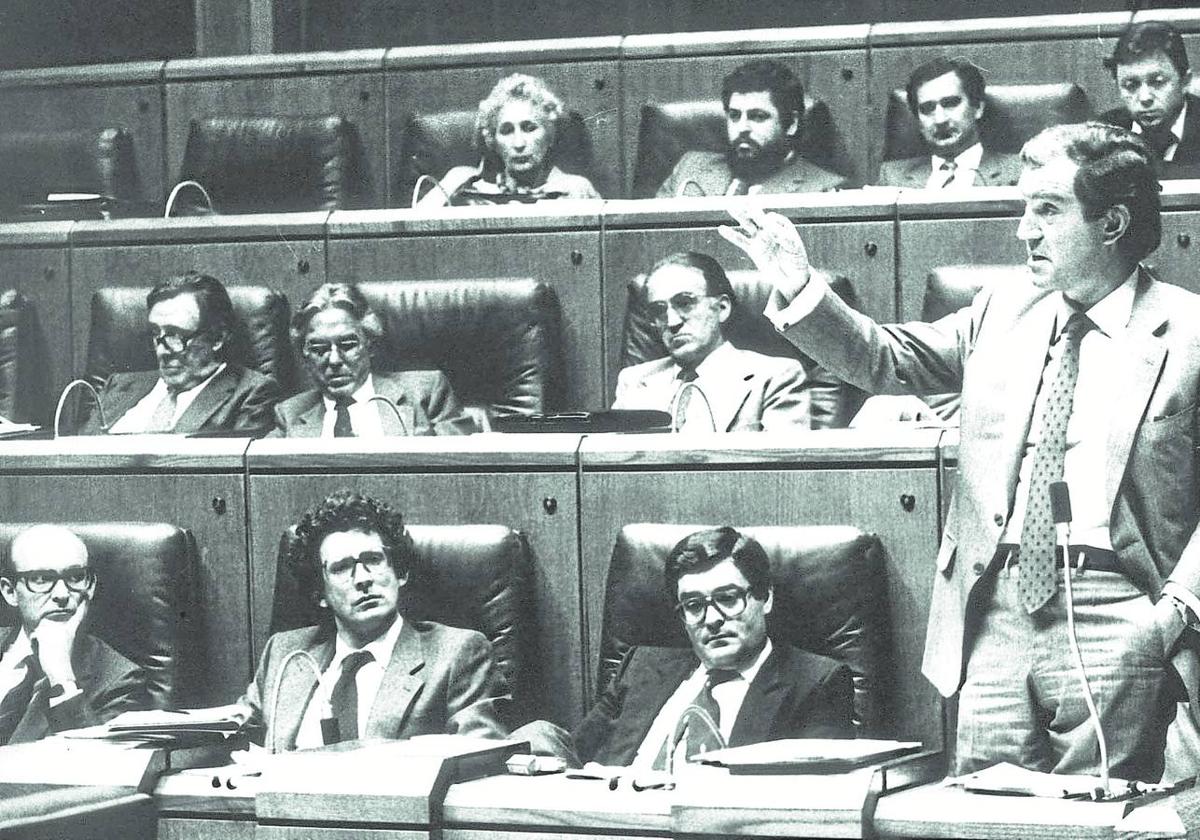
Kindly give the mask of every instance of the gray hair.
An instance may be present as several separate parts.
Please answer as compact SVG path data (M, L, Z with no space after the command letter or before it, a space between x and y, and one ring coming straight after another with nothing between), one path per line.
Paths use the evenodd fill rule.
M512 74L499 80L485 100L480 102L475 121L475 137L482 153L494 153L496 125L499 111L505 103L513 99L529 101L542 114L555 142L558 138L560 125L566 114L564 101L540 78L525 74Z
M291 322L291 338L298 346L302 344L307 336L311 320L320 312L333 308L339 308L350 314L359 324L369 343L373 345L384 333L382 322L378 316L370 307L365 296L355 283L325 283L316 289L294 315Z

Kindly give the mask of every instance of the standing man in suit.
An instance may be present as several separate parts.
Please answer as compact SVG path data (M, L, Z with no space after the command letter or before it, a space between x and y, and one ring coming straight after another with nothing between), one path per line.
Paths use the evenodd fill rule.
M318 386L279 403L275 411L276 434L288 437L376 437L402 435L455 435L472 433L475 425L465 414L444 373L434 370L415 370L376 374L372 372L372 354L375 343L383 337L383 326L358 287L350 283L328 283L319 287L293 317L292 335L308 373Z
M794 193L826 191L849 186L848 179L806 160L798 147L805 109L803 87L790 69L776 61L756 60L736 68L723 80L722 103L725 113L728 146L724 152L686 151L657 193L657 197L674 197L682 195L744 195L750 193Z
M227 354L237 319L227 291L216 278L192 271L160 281L147 296L148 319L152 332L158 371L114 372L100 391L100 401L110 425L103 427L99 411L92 413L80 433L166 433L243 432L248 435L262 435L272 428L271 412L281 395L278 384L271 378L227 360Z
M321 625L274 634L267 642L255 678L240 702L245 707L248 726L265 728L265 745L272 751L311 747L362 737L397 739L426 734L455 734L501 738L508 732L500 722L501 706L511 698L494 661L491 645L481 633L408 618L400 612L401 593L414 573L414 549L401 515L386 504L350 490L331 495L300 520L285 557L303 595L327 612Z
M1164 166L1162 172L1167 177L1196 177L1200 172L1200 98L1186 92L1192 78L1185 46L1179 33L1167 23L1151 21L1132 25L1120 37L1111 56L1105 60L1105 66L1113 73L1123 105L1105 113L1101 119L1140 134Z
M810 427L809 398L804 370L797 360L774 357L738 348L725 339L724 330L736 307L736 296L728 278L719 263L709 255L685 251L664 258L652 268L645 285L647 306L669 355L623 369L619 374L613 409L658 409L672 413L675 427L695 431L767 431Z
M105 723L123 711L149 708L145 674L139 667L83 629L97 582L84 544L75 533L60 525L38 524L23 530L12 542L7 553L0 556L0 596L18 612L19 625L0 629L0 745L38 740L53 732Z
M1072 573L1076 633L1108 745L1111 773L1120 778L1155 780L1162 774L1166 728L1176 708L1178 673L1195 672L1189 638L1200 610L1200 521L1197 405L1200 389L1200 297L1154 279L1139 263L1158 246L1162 230L1153 156L1138 137L1118 127L1090 123L1052 127L1025 144L1019 187L1027 203L1016 234L1027 245L1029 281L986 288L971 305L932 324L879 325L842 305L809 270L800 236L785 218L757 213L724 233L777 279L769 314L783 334L832 370L870 392L962 392L957 482L936 563L923 671L945 697L960 689L957 759L959 773L1006 761L1040 771L1096 773L1097 744L1068 642L1064 575ZM1057 551L1048 493L1059 479L1070 489L1069 559Z
M978 124L985 112L985 83L979 68L964 59L949 59L941 57L921 65L910 75L906 88L906 96L909 109L915 119L928 151L924 156L882 162L879 177L879 185L917 189L955 189L974 186L1015 185L1020 173L1020 156L986 150L980 141Z

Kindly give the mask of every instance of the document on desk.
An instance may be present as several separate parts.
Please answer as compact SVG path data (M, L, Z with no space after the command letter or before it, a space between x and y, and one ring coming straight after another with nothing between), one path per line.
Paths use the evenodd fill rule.
M971 792L1054 798L1069 798L1090 797L1102 784L1097 776L1056 774L1033 771L1008 763L1000 763L971 774L960 777L958 781L964 789ZM1129 787L1129 781L1112 778L1110 788L1117 791L1126 791Z
M782 739L743 746L711 751L698 756L693 760L725 767L733 774L766 774L777 775L815 773L839 773L919 752L921 743L878 739Z

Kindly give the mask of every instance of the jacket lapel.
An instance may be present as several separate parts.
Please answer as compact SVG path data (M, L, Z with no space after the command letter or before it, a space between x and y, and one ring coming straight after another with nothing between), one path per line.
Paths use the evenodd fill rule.
M187 433L199 431L219 408L226 403L237 384L237 377L227 364L225 369L204 387L188 407L181 415L172 430L177 433Z
M404 621L372 707L363 737L388 738L401 737L402 727L413 703L425 682L420 673L425 665L425 656L420 636L409 620Z
M312 391L314 401L311 405L301 410L296 414L289 430L289 436L300 437L320 437L322 432L324 413L324 404L319 391Z
M151 391L158 382L158 371L150 372L140 371L126 374L113 374L104 390L104 416L110 427Z
M905 185L911 188L922 189L926 186L932 173L932 162L929 156L913 159L905 169L904 175Z
M740 711L730 735L729 744L735 746L769 740L782 704L789 692L789 685L783 678L781 667L782 658L780 646L773 646L772 652L764 662L754 680L748 688Z
M287 668L275 678L277 704L273 721L270 730L273 734L268 740L267 747L279 750L289 750L294 748L299 728L317 684L317 677L312 668L293 666ZM332 660L334 649L334 637L332 630L321 640L309 646L307 650L324 671ZM273 701L267 697L267 702Z
M379 414L382 430L386 436L416 435L419 431L415 428L416 420L415 409L406 392L397 382L389 377L376 375L373 380L377 394L386 398L395 406L396 412L378 400L374 404ZM397 411L403 423L397 419Z
M704 380L700 383L711 404L715 431L729 431L738 413L747 400L750 393L754 374L752 370L742 365L741 351L730 345L731 352L717 369L705 375Z

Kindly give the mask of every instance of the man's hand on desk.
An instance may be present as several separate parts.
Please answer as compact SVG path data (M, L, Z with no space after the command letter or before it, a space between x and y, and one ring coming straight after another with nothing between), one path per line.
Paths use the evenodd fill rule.
M718 228L721 235L746 253L760 270L773 279L774 286L767 312L782 310L802 291L809 281L811 267L803 240L795 226L783 215L747 206L730 208L730 213L739 224L739 229L724 224Z

